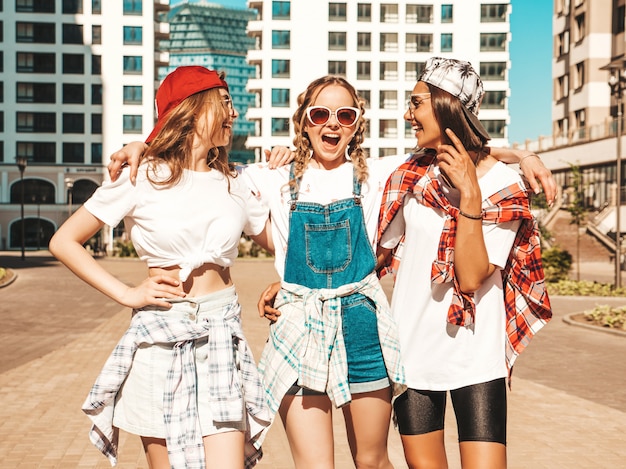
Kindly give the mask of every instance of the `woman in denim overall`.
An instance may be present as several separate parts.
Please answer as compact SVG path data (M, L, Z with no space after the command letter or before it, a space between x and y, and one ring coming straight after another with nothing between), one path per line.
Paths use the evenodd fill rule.
M294 116L297 149L294 163L288 168L265 172L249 167L244 173L262 201L270 206L272 217L280 220L272 236L278 239L277 268L283 280L273 305L281 313L270 329L270 335L259 364L271 413L279 412L283 421L296 467L334 468L332 407L342 408L352 455L357 467L391 468L387 448L392 396L403 390L403 371L400 365L397 329L391 317L388 302L376 275L372 230L368 231L364 217L363 204L368 211L375 227L379 184L368 177L368 163L360 146L365 127L363 103L352 86L342 78L326 76L314 81L298 99L299 106Z

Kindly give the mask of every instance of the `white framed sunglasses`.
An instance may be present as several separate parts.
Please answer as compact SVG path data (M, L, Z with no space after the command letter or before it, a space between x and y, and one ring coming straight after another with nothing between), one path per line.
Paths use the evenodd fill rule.
M353 107L340 107L333 111L329 108L325 106L321 106L311 106L306 109L306 113L309 120L315 126L325 125L330 119L333 114L338 122L341 126L346 126L346 127L354 125L360 117L360 110Z

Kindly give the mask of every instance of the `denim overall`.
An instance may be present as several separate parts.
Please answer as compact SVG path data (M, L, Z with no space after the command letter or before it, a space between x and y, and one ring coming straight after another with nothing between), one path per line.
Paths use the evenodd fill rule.
M361 203L361 185L355 174L353 180L353 198L340 200L324 205L318 203L297 201L299 182L290 188L291 199L288 243L284 276L284 281L315 289L334 289L346 284L357 282L373 272L375 265L375 257L367 235ZM354 388L354 392L365 392L386 387L378 385L371 390L366 384L388 379L379 341L375 306L370 299L359 293L341 298L343 332L348 362L348 380L352 387L352 383L365 383ZM290 177L294 179L294 165L292 164Z

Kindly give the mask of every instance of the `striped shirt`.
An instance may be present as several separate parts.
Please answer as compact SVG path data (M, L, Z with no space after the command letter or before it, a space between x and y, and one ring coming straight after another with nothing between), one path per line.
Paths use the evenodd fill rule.
M243 334L240 317L241 307L235 299L224 316L207 317L202 323L168 316L167 312L141 311L134 315L129 327L112 352L92 388L82 408L92 421L93 425L90 434L91 441L109 460L113 466L117 464L117 454L119 430L112 424L115 398L130 370L135 352L140 345L174 344L172 364L168 372L164 400L164 418L167 432L166 441L171 467L175 469L203 469L205 465L203 444L196 404L196 370L194 354L195 340L208 336L211 361L210 369L197 371L210 373L210 404L215 422L228 422L248 420L248 429L255 428L246 435L246 467L252 467L262 455L259 438L262 429L269 426L269 413L264 401L263 390L252 354ZM239 363L235 363L233 349L236 349ZM246 416L242 404L245 400Z

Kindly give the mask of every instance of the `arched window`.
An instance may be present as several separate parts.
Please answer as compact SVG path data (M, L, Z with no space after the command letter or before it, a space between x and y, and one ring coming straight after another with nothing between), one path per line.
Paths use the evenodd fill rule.
M10 203L15 204L21 204L21 184L24 183L24 204L55 204L55 189L53 184L47 180L30 178L22 181L20 180L16 181L11 187L10 198Z
M24 246L27 248L46 249L55 230L53 223L45 219L33 217L24 218L24 229L25 241ZM10 248L21 248L21 220L15 220L10 226Z
M73 181L72 192L72 200L75 205L82 204L94 193L98 186L96 183L88 179L84 179L80 180Z

